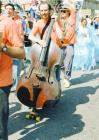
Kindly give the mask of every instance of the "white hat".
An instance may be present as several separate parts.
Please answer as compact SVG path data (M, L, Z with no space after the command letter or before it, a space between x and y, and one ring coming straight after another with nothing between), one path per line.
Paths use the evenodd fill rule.
M70 9L70 5L68 3L64 3L60 5L60 9Z

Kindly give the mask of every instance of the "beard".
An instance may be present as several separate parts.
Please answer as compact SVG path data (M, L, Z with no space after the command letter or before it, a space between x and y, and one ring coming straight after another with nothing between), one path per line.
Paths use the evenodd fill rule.
M48 19L50 16L49 12L48 14L44 13L46 14L41 14L41 18L44 19Z

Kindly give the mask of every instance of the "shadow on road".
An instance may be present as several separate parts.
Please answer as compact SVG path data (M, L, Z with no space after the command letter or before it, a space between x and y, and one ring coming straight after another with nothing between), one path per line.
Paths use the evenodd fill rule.
M88 82L96 79L97 78L99 78L99 72L98 74L92 73L88 74L83 74L79 77L72 79L71 80L72 85L78 85L79 84Z
M9 128L9 135L10 135L18 131L20 131L20 134L22 138L18 139L17 137L18 140L60 140L61 138L65 138L76 134L81 132L83 129L85 125L86 124L82 121L82 117L80 114L76 114L75 111L76 111L76 107L80 105L80 104L84 104L88 102L89 100L88 95L91 94L95 94L96 91L98 87L95 88L89 86L85 87L69 89L63 92L62 95L60 102L56 105L56 107L42 110L41 113L41 114L44 118L48 118L49 119L45 121L40 123L34 124L36 123L32 120L26 120L25 117L24 118L26 112L16 113L15 114L16 108L19 109L21 107L17 108L17 104L19 106L16 102L16 104L15 108L11 109L10 109Z

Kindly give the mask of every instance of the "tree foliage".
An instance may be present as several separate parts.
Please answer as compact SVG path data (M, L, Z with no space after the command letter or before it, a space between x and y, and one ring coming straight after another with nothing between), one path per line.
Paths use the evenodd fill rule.
M56 7L60 4L62 0L49 0L50 3L52 7Z

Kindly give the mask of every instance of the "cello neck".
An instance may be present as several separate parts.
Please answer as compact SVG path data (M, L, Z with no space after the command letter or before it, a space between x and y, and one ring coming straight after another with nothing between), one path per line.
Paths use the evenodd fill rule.
M54 22L54 18L53 20L52 18L48 29L47 35L45 40L47 45L48 46L50 38L51 38L51 34Z
M42 54L41 52L40 60L43 66L47 66L48 62L48 56L50 44L51 38L51 34L54 22L54 19L51 19L50 26L49 24L47 35L45 40L46 42L46 47L42 49Z

